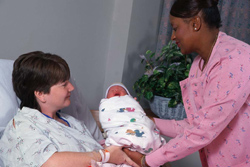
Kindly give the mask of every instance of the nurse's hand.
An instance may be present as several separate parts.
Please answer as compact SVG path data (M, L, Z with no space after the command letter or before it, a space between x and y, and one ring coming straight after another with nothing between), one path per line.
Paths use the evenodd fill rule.
M110 152L110 158L108 162L110 163L119 164L125 164L135 167L140 167L133 161L132 161L122 149L122 147L118 146L111 146L104 148Z
M130 151L129 149L125 148L123 150L127 155L129 157L137 164L140 166L141 166L141 160L143 156L144 155L140 153L135 151Z

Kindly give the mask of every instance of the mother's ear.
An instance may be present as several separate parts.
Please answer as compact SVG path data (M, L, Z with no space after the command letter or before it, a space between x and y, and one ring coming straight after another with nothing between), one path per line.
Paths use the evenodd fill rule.
M39 104L39 102L45 103L46 101L46 100L44 92L36 91L34 91L34 94Z
M192 21L193 30L195 31L199 31L202 25L201 18L200 16L196 16L192 18L191 23Z

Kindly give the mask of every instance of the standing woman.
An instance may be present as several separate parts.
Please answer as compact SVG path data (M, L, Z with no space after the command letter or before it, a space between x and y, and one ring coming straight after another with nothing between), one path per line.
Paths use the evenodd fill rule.
M165 120L154 118L155 123L162 133L162 134L174 138L166 144L151 154L145 157L137 153L126 150L127 154L136 162L142 166L149 166L153 167L163 165L164 163L178 160L199 150L202 165L212 167L218 166L223 167L227 166L236 167L242 167L250 165L250 85L250 46L245 43L227 35L219 30L221 24L221 20L216 0L176 0L173 5L170 12L170 21L173 28L172 39L176 41L183 54L188 54L194 52L198 54L193 63L188 78L180 83L183 97L183 101L187 115L187 119L181 121L169 120Z

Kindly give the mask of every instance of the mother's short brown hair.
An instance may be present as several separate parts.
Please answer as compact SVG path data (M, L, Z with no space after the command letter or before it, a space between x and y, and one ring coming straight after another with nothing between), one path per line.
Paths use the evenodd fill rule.
M20 56L16 59L13 66L12 81L14 90L17 96L21 100L20 109L24 106L40 110L40 107L35 97L34 92L37 91L45 93L50 93L50 87L60 82L64 82L70 78L70 70L67 63L64 59L59 56L54 54L46 53L39 51L35 51L33 52L27 53Z

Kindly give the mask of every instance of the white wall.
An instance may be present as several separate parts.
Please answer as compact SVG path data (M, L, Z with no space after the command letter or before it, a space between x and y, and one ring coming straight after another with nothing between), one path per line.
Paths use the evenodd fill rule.
M155 50L158 34L158 30L160 21L162 5L163 1L161 0L154 1L150 0L133 0L119 1L115 0L115 6L113 16L109 49L107 60L105 82L104 81L103 95L105 92L107 87L111 84L115 82L120 82L124 83L132 95L137 96L134 92L132 87L135 81L142 75L144 70L139 57L140 54L143 54L149 49ZM141 104L147 107L145 103Z
M124 64L123 76L122 81L127 87L130 92L133 96L137 96L136 95L132 88L135 82L144 72L144 64L141 64L141 59L138 55L144 54L149 49L153 51L155 50L157 41L159 27L162 9L163 1L157 0L159 1L145 0L135 0L133 3L132 15L130 23L129 35L127 44L126 57ZM148 104L141 100L140 104L147 108Z
M129 34L129 29L131 21L132 8L133 4L133 0L128 0L124 1L120 0L121 1L115 1L115 4L113 14L111 31L110 36L109 46L109 50L106 61L105 79L103 89L103 95L105 94L107 87L111 84L115 82L121 82L122 80L122 76L124 68L124 62L126 58L127 43Z
M109 84L116 82L125 82L133 95L132 84L138 77L138 71L141 76L140 62L138 55L145 52L146 48L155 48L162 0L153 1L149 0L73 0L70 1L66 0L24 0L20 1L0 0L0 58L15 59L21 54L36 50L58 54L68 61L72 75L76 80L78 85L91 109L98 109L99 102Z
M0 0L0 58L16 59L21 54L32 51L37 50L54 53L59 55L66 59L71 69L72 75L76 80L85 97L89 104L90 108L98 108L99 101L102 96L106 64L105 63L108 51L113 14L115 1L113 0L55 0L24 0L20 1Z

